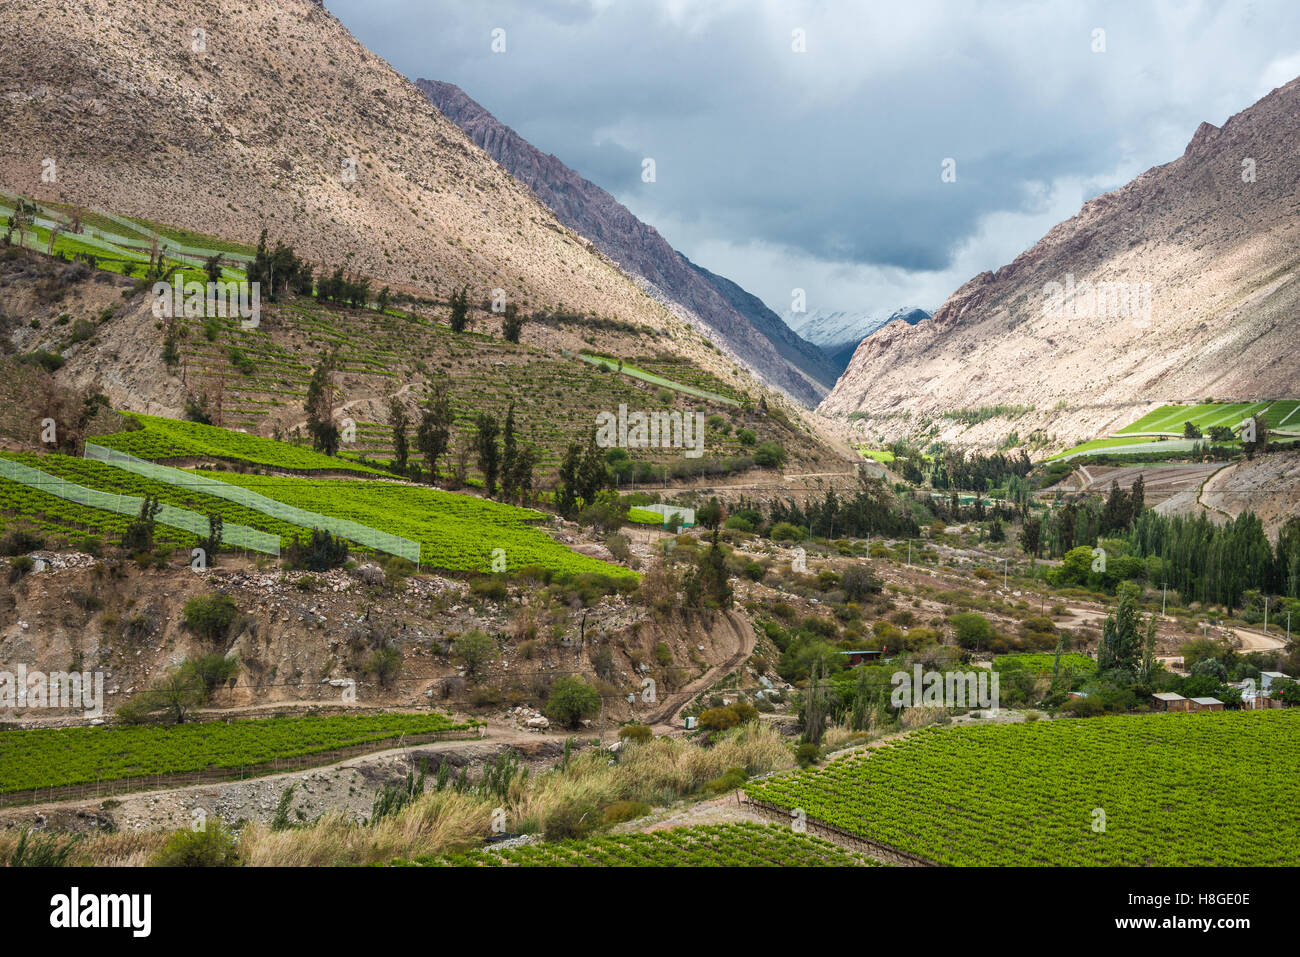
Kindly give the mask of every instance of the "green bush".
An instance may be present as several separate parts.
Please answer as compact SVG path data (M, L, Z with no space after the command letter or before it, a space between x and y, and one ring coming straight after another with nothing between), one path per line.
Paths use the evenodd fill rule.
M741 787L749 778L744 768L730 768L721 776L705 783L704 788L713 793L720 793Z
M600 693L594 686L574 675L564 675L557 679L551 688L545 711L549 718L572 727L578 725L582 719L595 715L599 712L601 705Z
M629 724L620 728L618 734L620 740L631 742L644 743L653 739L653 732L651 728L645 725L639 724Z
M603 814L605 824L616 824L642 817L650 812L650 806L644 802L634 801L618 801L606 807Z
M817 763L821 756L821 750L819 746L810 742L806 742L797 746L795 754L796 760L801 768L807 768Z
M779 522L772 527L769 538L773 541L798 541L802 539L804 531L790 523L784 522Z
M202 831L180 830L171 835L150 862L151 866L168 867L215 867L234 866L238 864L237 838L225 829L218 819L208 822Z
M183 610L183 619L185 626L205 640L216 642L226 637L238 614L238 610L233 600L228 595L220 594L197 596L187 602Z
M699 717L699 726L704 730L714 731L725 730L739 725L757 718L758 712L755 707L744 702L736 702L728 706L708 709L702 712Z

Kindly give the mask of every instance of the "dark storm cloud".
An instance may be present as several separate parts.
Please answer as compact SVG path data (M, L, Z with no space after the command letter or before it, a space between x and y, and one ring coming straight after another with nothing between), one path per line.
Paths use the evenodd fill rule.
M423 0L329 0L328 6L359 38L409 76L452 81L526 138L613 193L693 259L746 285L779 310L793 286L819 286L823 305L837 309L876 308L914 302L933 308L966 277L1008 261L1091 196L1118 186L1146 168L1176 158L1201 119L1218 124L1300 69L1300 5L1292 3L969 3L797 3L756 0L517 0L438 2ZM655 159L657 182L641 182L642 158ZM506 30L506 53L491 52L493 28ZM955 160L956 182L941 182L941 163ZM795 29L805 30L807 53L791 50Z

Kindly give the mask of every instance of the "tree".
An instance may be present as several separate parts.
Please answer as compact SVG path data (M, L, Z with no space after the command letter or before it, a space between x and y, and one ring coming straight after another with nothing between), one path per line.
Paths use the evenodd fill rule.
M136 520L129 525L123 535L121 546L125 552L134 553L152 550L154 543L156 517L161 507L161 503L157 497L146 494L143 500Z
M1098 672L1116 670L1124 672L1136 679L1142 676L1144 655L1148 652L1147 646L1154 644L1156 624L1154 615L1149 618L1144 629L1137 605L1138 588L1126 585L1120 588L1118 601L1115 612L1107 617L1103 626L1102 640L1098 652Z
M486 666L496 659L497 649L495 642L481 630L473 630L455 639L453 646L453 656L465 669L468 676L472 678L478 676Z
M566 448L565 454L558 471L558 480L555 502L558 513L565 518L572 518L577 508L577 493L578 475L582 454L582 445L571 441Z
M309 541L300 544L297 533L284 553L284 561L287 568L296 570L301 569L316 572L320 572L343 566L348 560L349 548L346 540L341 536L336 537L324 529L313 528Z
M337 453L341 433L334 421L334 402L332 377L336 356L334 351L321 356L311 376L304 404L307 420L308 433L313 437L313 449L332 456Z
M877 593L882 590L882 586L866 565L853 564L847 567L842 575L841 586L845 593L846 599L851 602L861 602L873 593Z
M954 636L959 646L965 649L978 651L987 646L994 636L994 630L989 620L975 612L961 612L950 617L949 622L954 630Z
M502 436L501 462L500 466L502 493L503 498L507 500L513 500L516 490L518 448L514 417L514 401L509 404Z
M626 521L629 508L612 490L605 490L596 494L593 500L584 507L579 517L580 524L591 526L601 534L609 534L618 530Z
M219 283L222 279L222 257L220 253L216 253L207 259L204 264L204 270L210 283Z
M430 483L434 484L438 475L437 466L438 460L446 451L454 416L446 389L440 384L435 389L422 413L416 436L416 445L425 459L429 472Z
M759 444L755 450L754 461L758 466L763 467L777 468L784 464L787 456L783 447L777 442L769 440Z
M1041 544L1042 522L1041 518L1036 517L1024 520L1019 539L1022 549L1036 559L1039 555Z
M379 312L383 313L387 311L391 300L391 293L389 287L385 286L378 294L376 300L376 307Z
M1185 421L1183 436L1186 439L1201 439L1203 434L1200 428L1190 421Z
M489 497L495 497L497 490L497 484L500 468L500 451L497 444L499 428L496 418L488 413L480 412L475 417L475 449L478 466L484 477L484 488Z
M1253 416L1245 425L1242 432L1243 440L1243 447L1247 454L1248 458L1252 458L1255 452L1262 452L1267 450L1269 435L1269 430L1266 420L1260 416Z
M458 333L464 332L468 323L469 309L467 291L467 285L459 290L453 291L449 299L450 311L450 325L453 332Z
M599 692L595 687L578 677L571 675L562 675L552 685L545 709L547 716L556 721L572 727L577 727L581 720L598 714L602 703Z
M207 537L198 538L198 547L203 550L206 563L209 567L215 564L215 558L221 547L222 543L224 521L220 513L215 512L208 513L209 533Z
M141 724L155 722L182 724L187 720L192 709L202 704L205 698L205 690L200 678L193 668L188 669L183 666L172 670L115 712L120 719L127 724Z
M388 401L388 421L393 431L393 438L395 461L399 468L403 470L407 468L409 449L407 432L409 425L409 420L404 406L397 396L391 396Z
M206 641L215 642L227 637L238 615L238 610L232 598L224 594L213 594L204 596L196 596L187 601L183 609L183 619L185 626Z
M822 663L820 659L813 663L812 671L804 692L803 711L804 727L803 742L819 746L824 733L826 719L828 715L829 681L824 677Z
M688 603L692 605L728 609L732 606L733 594L725 556L718 540L719 533L717 527L713 531L710 547L699 557L697 567L687 578L684 586Z
M513 302L506 306L503 319L502 332L504 340L514 343L519 343L521 332L526 320Z

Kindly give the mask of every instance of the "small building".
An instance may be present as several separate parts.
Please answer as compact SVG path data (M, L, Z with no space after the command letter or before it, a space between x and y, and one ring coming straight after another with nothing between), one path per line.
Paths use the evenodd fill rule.
M1209 711L1220 711L1224 709L1224 703L1219 699L1212 697L1195 697L1190 699L1191 707L1188 709L1194 712Z
M1168 712L1185 712L1190 710L1190 703L1187 698L1179 694L1170 692L1152 694L1154 710Z
M1275 680L1290 680L1288 676L1282 672L1270 671L1260 671L1259 688L1261 692L1267 693Z
M880 660L883 651L879 650L857 650L853 651L844 651L839 654L848 656L848 666L853 667L865 663L875 662Z

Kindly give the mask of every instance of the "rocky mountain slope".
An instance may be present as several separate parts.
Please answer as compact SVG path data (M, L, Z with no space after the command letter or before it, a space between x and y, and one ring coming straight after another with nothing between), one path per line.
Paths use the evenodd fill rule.
M916 306L906 306L889 312L877 311L837 311L821 309L806 313L786 315L786 322L800 337L820 347L832 360L841 372L846 369L859 343L878 329L894 321L901 320L911 325L931 317L930 313Z
M970 444L994 445L1014 428L1023 436L1037 427L1054 436L1056 447L1132 420L1156 403L1174 400L1283 398L1300 394L1300 353L1294 348L1300 306L1300 200L1300 79L1278 89L1218 127L1202 122L1181 157L1144 173L1121 189L1095 198L1006 267L977 276L955 292L931 318L914 326L895 322L862 342L843 377L819 409L827 414L857 416L872 435L922 434ZM940 414L995 405L1033 407L1012 419L997 416L968 429Z
M641 221L603 189L580 176L553 155L542 153L453 84L422 79L416 83L434 105L518 180L527 185L563 223L591 240L595 246L626 270L648 281L668 298L689 310L710 333L717 336L761 377L801 401L813 404L834 384L838 370L819 349L800 338L760 301L731 281L693 263L670 246L653 227Z
M8 65L0 84L0 122L9 133L9 147L0 158L0 185L12 192L110 210L244 242L255 242L263 226L320 266L340 265L403 291L440 298L466 283L476 304L498 287L526 309L564 307L570 310L624 320L681 336L688 329L570 230L477 148L401 75L359 43L333 16L312 0L281 0L234 6L214 0L160 0L145 7L119 0L51 4L40 0L11 0L0 8Z

